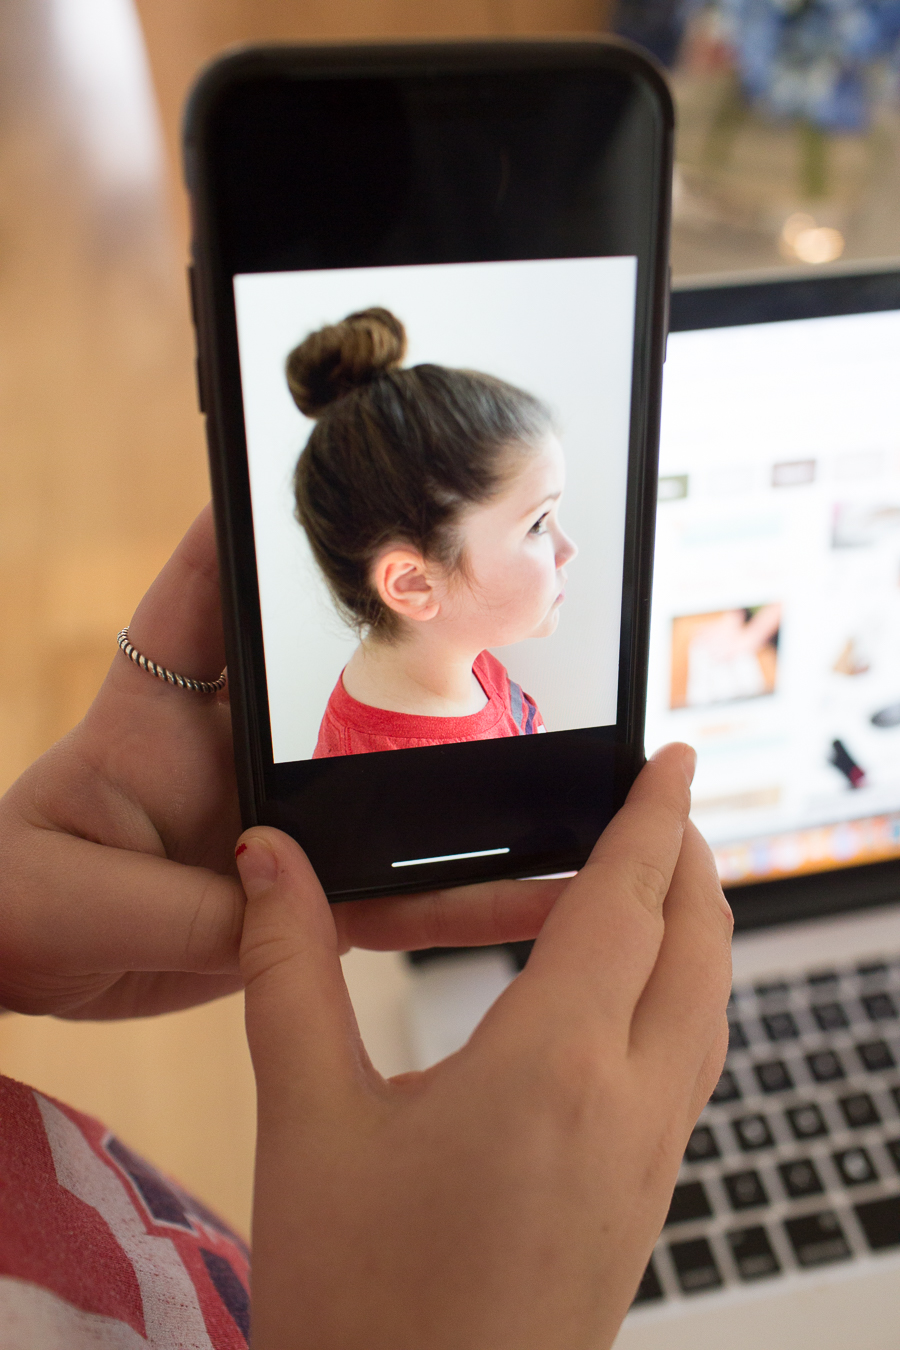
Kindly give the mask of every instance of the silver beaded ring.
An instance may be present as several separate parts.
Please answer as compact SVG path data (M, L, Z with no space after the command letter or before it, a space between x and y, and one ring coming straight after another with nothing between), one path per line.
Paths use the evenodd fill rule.
M203 694L217 693L225 686L227 678L226 670L214 681L197 680L178 674L159 665L139 652L129 640L127 627L120 631L117 637L118 646L131 661L143 670L161 680L186 690Z

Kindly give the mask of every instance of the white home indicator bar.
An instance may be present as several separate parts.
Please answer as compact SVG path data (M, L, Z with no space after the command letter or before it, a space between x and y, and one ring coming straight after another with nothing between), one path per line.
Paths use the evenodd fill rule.
M506 854L511 851L507 846L485 850L464 852L447 855L443 855L391 862L392 868L401 868L428 864Z

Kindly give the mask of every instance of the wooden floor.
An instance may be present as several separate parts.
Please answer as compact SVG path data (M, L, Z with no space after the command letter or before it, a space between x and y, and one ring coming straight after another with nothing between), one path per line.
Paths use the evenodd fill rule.
M0 8L0 434L3 471L0 518L0 789L81 717L113 656L116 633L208 494L203 427L195 407L192 345L184 287L185 212L172 155L184 90L199 64L231 41L271 37L328 37L425 32L519 32L593 27L599 18L593 0L460 0L455 8L412 0L322 0L304 5L214 0L141 0L161 115L154 109L136 15L126 0L7 0ZM246 1231L249 1219L254 1106L239 997L200 1010L139 1023L94 1026L12 1016L0 1018L0 1068L98 1116ZM407 1067L402 1010L404 971L399 958L353 953L346 965L366 1037L377 1063L390 1073Z

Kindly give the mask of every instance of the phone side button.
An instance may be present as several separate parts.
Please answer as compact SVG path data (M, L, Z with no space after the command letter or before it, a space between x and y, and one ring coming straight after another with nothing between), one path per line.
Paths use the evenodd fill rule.
M668 266L666 285L664 317L664 341L663 364L665 364L667 359L667 353L668 339L670 330L671 312L671 301L672 271L671 262Z
M189 300L191 317L195 330L198 326L198 309L196 301L196 275L194 265L190 264L187 268L187 279Z
M200 413L206 415L206 409L203 390L203 381L202 372L199 354L195 358L195 371L197 390L197 400Z

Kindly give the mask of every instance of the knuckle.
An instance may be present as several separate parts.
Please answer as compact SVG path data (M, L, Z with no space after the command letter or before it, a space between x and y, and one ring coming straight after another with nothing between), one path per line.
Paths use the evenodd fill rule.
M243 909L236 885L229 887L230 893L227 899L222 892L222 879L210 875L200 889L187 932L186 944L186 958L189 969L204 973L220 970L225 966L233 966L240 944Z
M240 950L240 969L246 988L279 967L293 961L298 954L298 942L290 935L286 935L280 927L256 924L251 934L245 933Z
M540 1097L555 1119L567 1130L580 1129L599 1117L615 1096L610 1057L593 1038L580 1038L561 1042L549 1048L543 1059L539 1073Z
M692 1098L690 1111L692 1122L696 1119L708 1101L718 1081L725 1063L728 1046L728 1026L724 1012L719 1019L719 1023L713 1042L701 1068Z
M219 573L218 558L215 548L211 546L212 534L211 522L204 513L194 524L182 540L179 551L180 560L188 573L193 573L207 582L217 582Z
M652 913L658 913L669 888L669 878L660 866L647 859L637 859L631 866L628 879L630 889L634 897L641 905Z
M451 893L441 890L430 892L425 903L427 907L426 930L430 945L439 947L452 946L458 939L458 935L454 928L454 919L458 919L457 908Z

